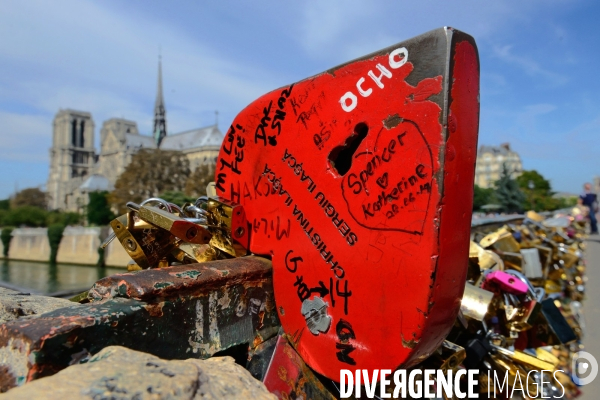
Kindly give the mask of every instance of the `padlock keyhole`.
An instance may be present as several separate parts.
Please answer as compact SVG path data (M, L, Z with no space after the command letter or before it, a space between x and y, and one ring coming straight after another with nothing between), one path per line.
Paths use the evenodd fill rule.
M364 123L360 122L355 126L353 134L348 137L344 143L344 144L336 147L331 151L328 158L333 168L339 175L344 176L350 169L352 165L352 160L356 151L362 142L366 137L368 133L368 126Z

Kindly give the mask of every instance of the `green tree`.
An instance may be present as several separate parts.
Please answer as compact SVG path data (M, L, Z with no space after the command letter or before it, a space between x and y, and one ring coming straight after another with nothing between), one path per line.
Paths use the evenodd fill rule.
M109 224L115 217L114 213L111 210L108 201L108 197L109 193L106 191L101 191L97 192L89 192L89 202L87 208L87 220L90 225L96 225L100 226Z
M46 219L47 221L48 212L40 208L33 206L22 206L9 210L3 217L3 225L19 226L40 227L47 225Z
M115 183L115 190L108 195L110 204L123 213L127 211L126 202L131 201L138 203L150 197L155 197L162 193L169 191L184 191L187 178L190 174L189 162L186 156L180 151L153 149L142 149L132 157L131 162Z
M186 195L190 196L196 199L201 196L206 195L206 188L208 184L214 181L215 166L211 164L203 164L198 167L189 177L186 182L185 189Z
M81 223L82 219L81 214L74 212L63 212L55 210L48 212L46 219L46 227L55 224L61 224L65 226L70 225L77 225Z
M64 232L65 226L61 224L53 224L48 227L47 233L49 241L50 249L50 260L49 258L50 263L56 263L56 259L58 248Z
M542 175L535 170L525 171L516 179L522 191L525 195L524 208L528 210L543 211L555 210L556 209L566 207L567 202L553 197L554 193L551 187L550 181L545 179Z
M502 173L499 180L495 182L495 195L498 202L502 207L502 210L508 212L521 212L523 209L523 204L525 200L525 196L520 189L516 180L512 178L512 172L507 170L509 169L504 163Z
M495 201L494 188L483 188L475 184L474 186L474 190L473 211L477 211L481 210L481 207L487 204L491 204Z
M9 210L10 206L10 199L3 199L5 200L0 200L0 210Z
M6 226L2 230L0 234L0 240L2 241L3 245L3 255L4 257L8 257L9 248L10 242L12 238L11 234L14 228Z
M10 204L10 208L15 208L19 207L26 206L36 207L44 210L47 209L48 198L46 193L42 191L38 188L28 188L20 191L11 199Z

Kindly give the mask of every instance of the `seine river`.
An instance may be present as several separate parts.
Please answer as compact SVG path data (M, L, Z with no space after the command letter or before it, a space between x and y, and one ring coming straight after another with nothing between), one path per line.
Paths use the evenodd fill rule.
M116 268L100 268L92 266L83 266L67 264L61 264L51 265L47 263L41 263L24 261L4 260L0 260L0 281L19 288L28 290L33 293L48 294L59 292L85 290L89 289L97 280L109 275L126 272L126 269Z

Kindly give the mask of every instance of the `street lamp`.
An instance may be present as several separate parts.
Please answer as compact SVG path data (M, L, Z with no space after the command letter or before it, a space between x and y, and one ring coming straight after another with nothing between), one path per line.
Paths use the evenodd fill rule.
M530 180L528 182L529 193L530 201L530 206L532 210L534 209L533 200L533 191L535 187L534 181Z

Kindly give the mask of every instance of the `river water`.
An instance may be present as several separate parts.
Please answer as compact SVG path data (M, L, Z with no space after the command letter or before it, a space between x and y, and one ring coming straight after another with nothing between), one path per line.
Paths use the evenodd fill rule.
M126 272L126 269L118 268L100 268L93 266L62 264L51 265L47 263L7 260L0 260L0 284L3 282L9 285L28 290L33 293L46 294L50 294L58 292L85 290L89 289L97 280L109 275Z

